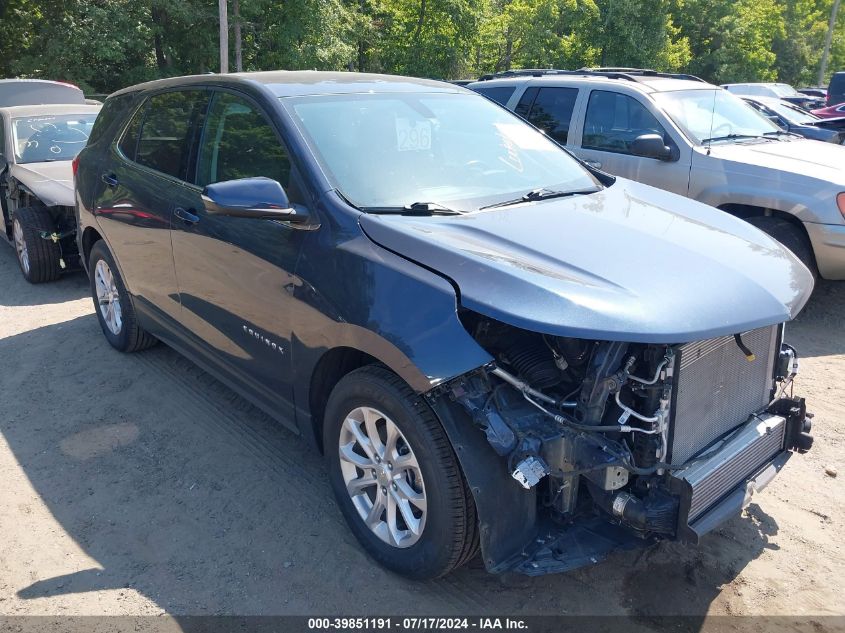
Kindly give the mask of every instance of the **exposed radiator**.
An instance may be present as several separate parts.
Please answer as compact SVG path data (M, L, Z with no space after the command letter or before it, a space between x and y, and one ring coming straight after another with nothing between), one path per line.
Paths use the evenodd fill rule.
M676 363L676 392L673 401L673 419L669 459L672 464L682 464L732 429L748 419L749 415L763 408L770 400L779 325L756 329L742 334L742 341L757 357L749 363L732 335L685 344L679 347Z
M710 458L694 464L683 472L679 472L675 476L686 481L690 488L690 502L687 519L691 523L728 493L752 475L783 448L786 425L784 418L777 416L766 415L744 426L740 431L729 437L723 446L719 446Z

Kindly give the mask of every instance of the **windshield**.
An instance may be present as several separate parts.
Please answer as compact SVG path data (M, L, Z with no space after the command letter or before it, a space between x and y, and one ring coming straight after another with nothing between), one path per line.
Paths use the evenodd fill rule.
M81 114L44 115L12 118L12 134L16 163L21 164L38 162L72 160L85 146L97 113L93 112Z
M669 115L695 142L702 144L709 141L729 141L752 137L758 137L779 132L780 128L766 118L740 98L723 89L712 90L688 90L657 93L652 96Z
M593 176L559 146L529 125L487 99L476 94L402 93L398 94L363 94L284 98L283 103L303 133L328 177L348 201L362 209L402 208L415 203L435 203L456 211L470 211L518 197L539 189L557 192L594 191L601 187Z
M765 103L766 107L772 110L784 118L792 123L798 124L813 123L819 118L797 107L785 104L780 102Z
M802 95L795 88L788 84L772 84L772 90L780 97L791 97L796 96L801 97Z

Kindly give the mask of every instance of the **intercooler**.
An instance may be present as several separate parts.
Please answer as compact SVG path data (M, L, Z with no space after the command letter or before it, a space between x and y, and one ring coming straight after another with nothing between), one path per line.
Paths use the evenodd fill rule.
M732 335L684 344L678 348L675 367L676 392L673 396L673 419L670 434L669 462L679 466L748 419L749 415L761 409L769 402L773 385L773 373L780 326L776 325L752 330L741 335L742 342L756 357L750 362Z
M723 448L713 458L697 462L676 476L685 480L690 488L687 521L693 522L728 492L744 481L770 459L782 450L786 425L782 417L765 414L754 424L745 425L741 431L731 435Z

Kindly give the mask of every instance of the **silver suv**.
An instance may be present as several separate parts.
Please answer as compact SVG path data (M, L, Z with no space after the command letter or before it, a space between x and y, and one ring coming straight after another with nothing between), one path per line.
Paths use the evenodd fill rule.
M468 86L523 116L588 164L613 174L694 198L747 220L785 244L812 270L827 279L845 279L845 147L805 139L787 133L731 93L689 75L671 75L652 71L603 69L574 71L539 70L501 73Z

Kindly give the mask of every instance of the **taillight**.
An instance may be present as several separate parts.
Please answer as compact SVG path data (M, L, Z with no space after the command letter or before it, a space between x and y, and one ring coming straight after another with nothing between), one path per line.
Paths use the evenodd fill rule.
M840 192L837 197L837 203L839 210L845 220L845 192Z
M72 161L72 172L74 177L76 176L78 169L80 158L78 154Z

